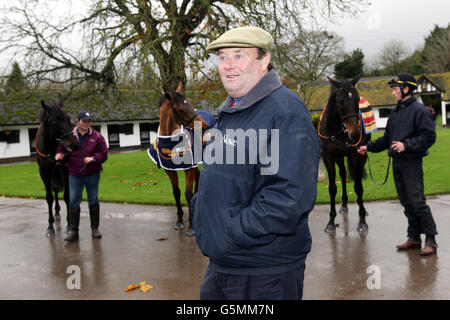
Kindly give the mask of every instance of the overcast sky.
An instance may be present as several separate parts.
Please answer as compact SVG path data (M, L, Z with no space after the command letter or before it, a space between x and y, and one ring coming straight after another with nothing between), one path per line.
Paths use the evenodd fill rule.
M423 44L425 35L429 35L435 24L445 28L450 22L450 0L371 0L371 5L366 12L357 17L351 18L349 17L341 19L339 24L328 24L325 28L336 33L345 38L345 51L351 51L357 48L361 48L366 56L366 61L373 59L381 50L384 44L392 39L401 39L411 52ZM0 72L3 73L6 69L10 69L10 64L7 63L8 57L0 56ZM71 12L75 11L78 0L73 0ZM65 8L67 9L67 2L57 2L66 4Z
M425 36L427 36L436 24L442 27L446 27L450 22L450 0L371 0L372 4L367 11L358 17L342 19L342 23L338 25L328 25L327 29L335 32L344 37L345 41L345 51L351 51L357 48L361 48L369 60L377 55L380 51L385 43L392 39L397 39L402 40L411 52L419 46L423 45Z

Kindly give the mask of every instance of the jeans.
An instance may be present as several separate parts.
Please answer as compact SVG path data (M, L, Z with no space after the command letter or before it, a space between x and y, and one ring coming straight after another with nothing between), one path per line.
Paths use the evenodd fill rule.
M288 272L278 274L253 276L251 275L235 275L225 274L217 272L214 264L210 262L206 271L200 290L200 299L203 300L301 300L303 295L303 287L305 266L305 262L298 268Z
M99 204L98 199L98 195L100 176L100 172L95 172L85 176L77 176L69 175L69 208L75 209L79 208L82 200L82 193L85 186L86 188L88 202L89 206L91 206Z

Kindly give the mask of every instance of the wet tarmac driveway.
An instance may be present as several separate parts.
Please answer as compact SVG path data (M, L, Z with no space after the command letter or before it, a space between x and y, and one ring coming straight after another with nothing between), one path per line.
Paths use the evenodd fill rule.
M63 222L56 224L56 236L52 238L46 237L47 217L45 200L31 200L12 198L0 198L0 299L198 299L200 284L208 262L196 245L195 239L173 229L176 213L175 207L169 207L102 203L100 228L103 238L99 240L91 239L90 224L86 202L82 204L79 243L67 244L63 242L66 214L64 209L62 214ZM450 299L450 232L446 231L450 223L450 194L428 198L439 232L437 239L439 247L437 256L420 257L418 251L396 252L395 245L406 240L406 220L398 201L367 203L369 231L363 234L356 230L358 219L357 206L351 203L347 216L338 215L336 222L339 226L334 234L328 234L323 231L328 220L328 205L318 205L310 215L310 225L313 241L312 251L307 259L304 287L304 299ZM125 292L126 286L143 281L155 287L146 293L137 290Z

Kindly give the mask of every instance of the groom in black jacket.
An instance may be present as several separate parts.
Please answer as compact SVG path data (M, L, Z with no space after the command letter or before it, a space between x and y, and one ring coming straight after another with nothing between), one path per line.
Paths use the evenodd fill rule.
M435 254L437 246L435 239L437 232L435 223L430 209L426 202L424 192L422 158L428 154L428 149L434 144L436 137L432 116L425 106L417 101L411 94L417 87L415 77L408 73L399 73L388 83L393 90L392 94L397 99L397 106L389 116L386 129L383 136L358 149L359 154L364 154L368 151L379 152L388 149L388 154L393 157L393 175L400 202L404 208L404 212L408 220L407 241L397 246L398 250L421 249L421 240L420 236L423 232L426 236L425 245L420 254L424 256Z

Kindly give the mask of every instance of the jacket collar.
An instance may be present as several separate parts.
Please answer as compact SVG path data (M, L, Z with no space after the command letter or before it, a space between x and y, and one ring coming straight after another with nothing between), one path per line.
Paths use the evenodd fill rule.
M402 107L406 107L410 105L417 100L416 99L413 95L412 97L404 101L401 101L397 103L397 109L401 108Z
M233 100L229 95L226 99L217 110L218 114L222 112L231 113L248 108L264 98L274 91L278 89L283 85L277 74L275 70L271 70L247 93L239 103L239 104L231 108L232 102L233 104Z
M74 137L78 140L78 126L75 126L72 132ZM92 133L92 129L93 128L89 127L88 135L91 135Z

